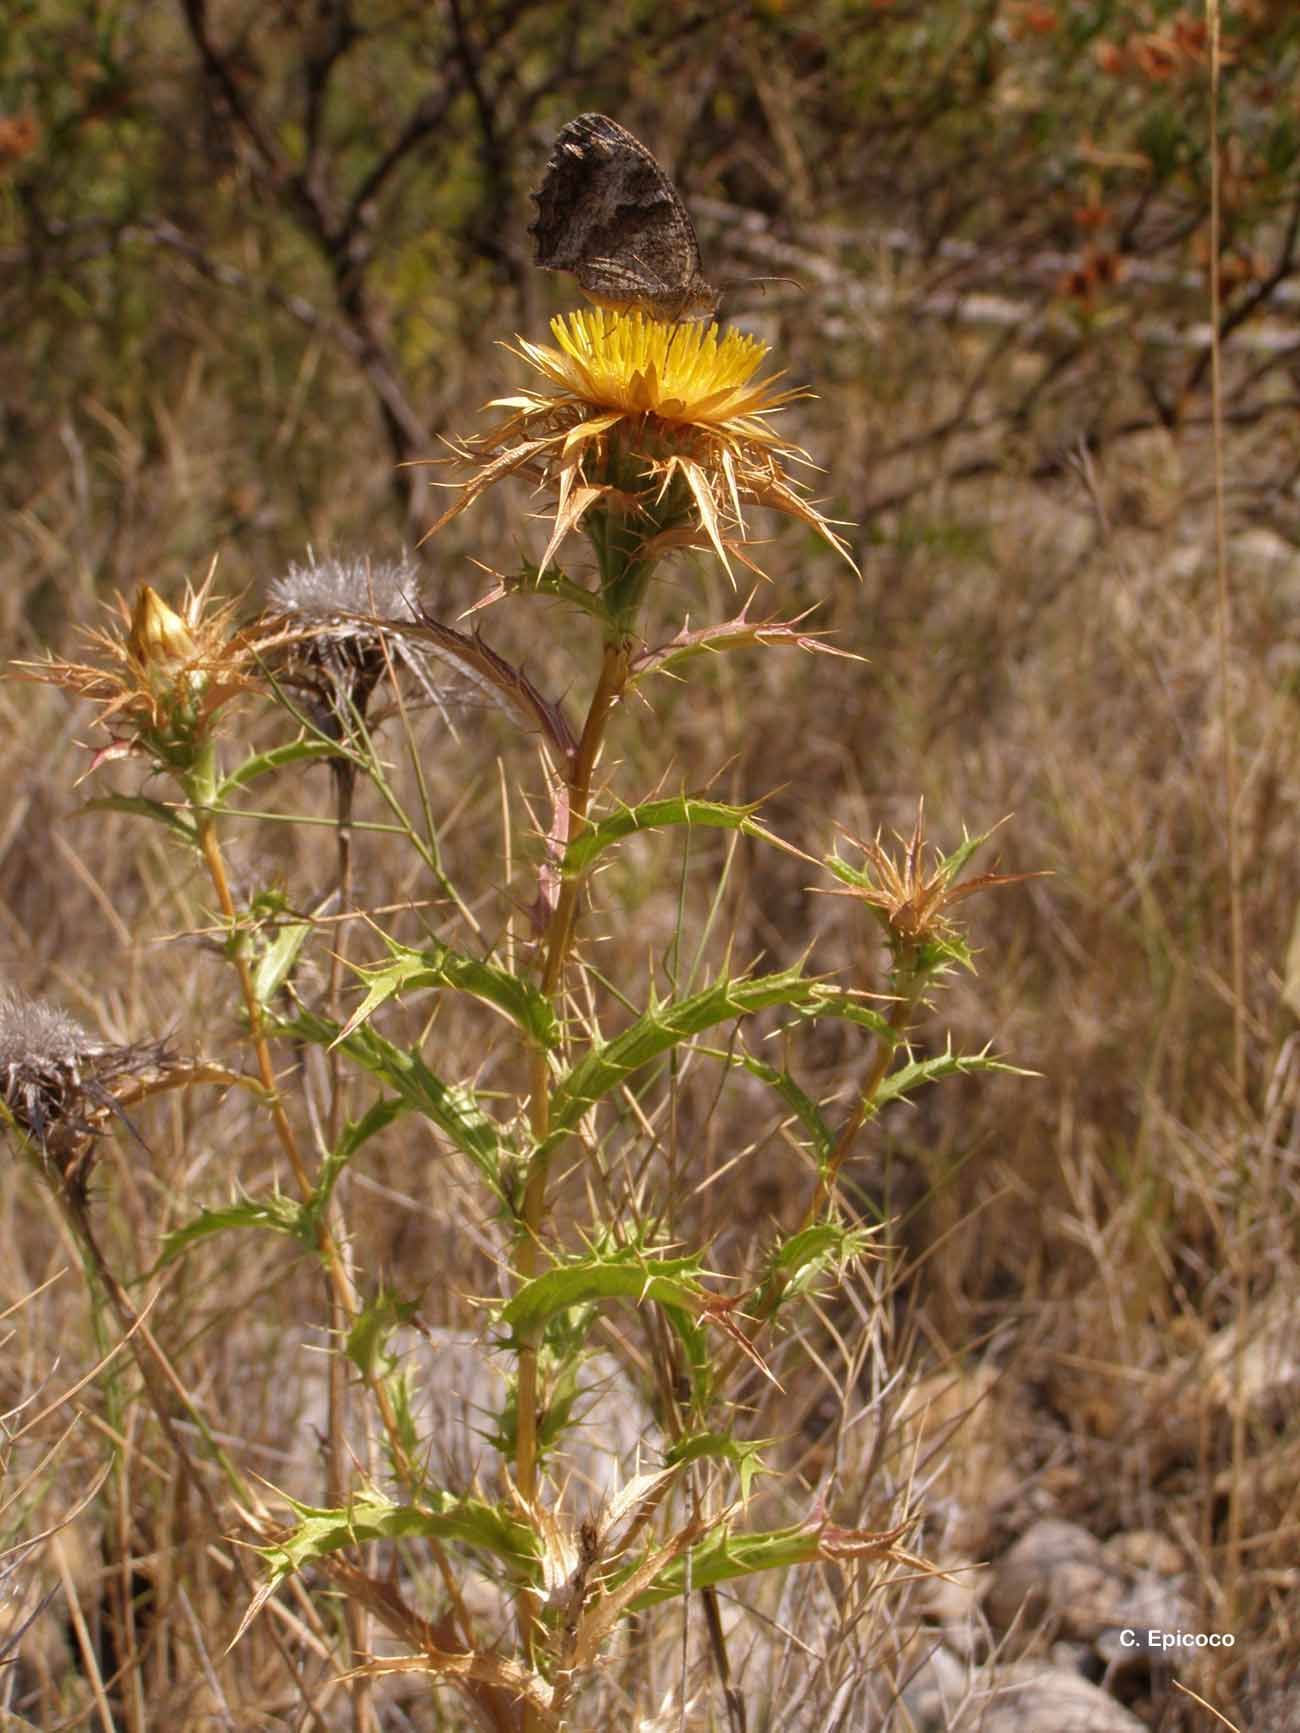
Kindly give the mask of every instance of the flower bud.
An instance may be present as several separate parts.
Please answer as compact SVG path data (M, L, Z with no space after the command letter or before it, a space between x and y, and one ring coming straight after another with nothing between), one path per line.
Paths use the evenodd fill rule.
M158 594L150 585L144 584L139 590L132 612L127 644L131 657L141 668L172 676L198 657L198 647L184 620Z

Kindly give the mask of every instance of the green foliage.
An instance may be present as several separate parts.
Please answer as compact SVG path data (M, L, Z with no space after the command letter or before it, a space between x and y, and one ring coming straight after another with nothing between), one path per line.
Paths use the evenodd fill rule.
M376 1009L395 994L431 988L446 988L471 994L500 1011L541 1047L554 1047L559 1039L556 1015L543 996L528 983L504 969L462 956L446 945L430 945L419 951L411 950L385 935L392 962L369 967L355 966L355 971L368 986L363 1002L349 1019L340 1039L345 1040L367 1023Z
M403 1103L397 1098L382 1098L374 1103L359 1120L348 1123L335 1150L327 1156L321 1171L321 1182L316 1194L318 1206L329 1194L333 1181L356 1152L366 1143L386 1130L403 1112Z
M823 986L815 991L806 1003L796 1007L797 1016L809 1022L821 1017L830 1017L850 1023L882 1039L891 1046L896 1045L899 1039L898 1031L891 1026L887 1017L863 1003L851 993Z
M270 1566L273 1584L334 1552L375 1540L405 1540L422 1537L459 1543L502 1562L512 1573L530 1576L536 1554L535 1538L527 1525L497 1507L473 1498L459 1498L434 1490L423 1505L397 1504L377 1491L360 1494L343 1509L314 1507L287 1500L298 1519L290 1534L260 1549Z
M601 853L634 832L685 825L736 830L747 836L767 839L767 832L752 820L761 803L738 806L681 796L623 808L581 832L569 845L565 853L563 868L566 875L579 876L589 870Z
M552 1122L557 1134L571 1129L586 1110L637 1071L688 1039L723 1022L777 1005L804 1005L817 995L818 983L805 977L800 966L765 976L725 978L698 993L681 1000L660 1000L651 995L651 1008L619 1036L608 1042L593 1044L591 1053L556 1082Z
M770 1088L792 1112L809 1138L814 1155L821 1161L829 1155L834 1141L834 1135L817 1106L788 1072L772 1066L742 1051L731 1054L716 1052L712 1055L739 1065Z
M691 1591L696 1591L773 1570L782 1570L814 1561L821 1555L818 1533L804 1524L767 1532L734 1533L728 1525L719 1525L709 1538L661 1571L653 1587L634 1599L631 1610L638 1612Z
M110 795L88 801L83 810L88 813L113 811L144 818L170 829L186 844L193 845L196 839L195 826L185 816L160 802L139 796Z
M424 1116L470 1159L496 1195L502 1198L502 1164L511 1147L490 1115L484 1112L473 1090L465 1085L445 1085L417 1055L382 1039L368 1025L344 1035L337 1024L301 1009L294 1018L278 1024L279 1032L322 1047L339 1048L365 1070L389 1085L395 1091L397 1107Z
M771 1274L780 1278L783 1302L828 1288L840 1279L844 1270L862 1256L869 1254L874 1235L871 1229L851 1229L836 1221L814 1224L783 1240L774 1249L770 1264Z
M500 1316L516 1335L539 1328L555 1315L602 1300L631 1299L638 1304L666 1305L697 1315L707 1310L712 1298L702 1284L703 1271L697 1258L656 1256L630 1246L621 1252L583 1256L565 1260L544 1274L521 1285Z
M275 935L259 954L253 973L254 990L258 1003L264 1008L269 1008L289 980L300 957L313 932L312 922L291 920L276 927ZM286 911L284 899L275 895L260 900L260 906L256 912L264 919L268 916L277 924Z
M189 1222L164 1234L155 1270L165 1269L201 1241L229 1231L250 1229L282 1234L308 1246L312 1244L307 1229L302 1205L282 1196L275 1195L267 1198L250 1199L221 1208L203 1210Z
M660 1308L684 1357L684 1370L693 1411L698 1414L706 1413L716 1386L713 1345L705 1325L694 1311L660 1301Z
M346 1355L364 1376L372 1377L382 1370L391 1370L395 1362L388 1349L389 1339L394 1331L410 1323L416 1314L416 1306L382 1290L365 1308L350 1328L345 1345Z
M327 762L338 757L341 749L339 743L316 738L288 742L265 751L250 754L243 764L219 782L214 803L218 810L227 810L233 795L265 777L279 774L300 764Z
M872 1100L876 1110L892 1100L907 1098L923 1086L946 1078L985 1072L1000 1072L1023 1076L1032 1076L1036 1074L994 1058L986 1050L973 1055L959 1055L948 1051L925 1059L910 1061L885 1077Z
M754 1480L760 1474L772 1472L763 1465L761 1452L768 1447L765 1440L738 1441L729 1433L696 1433L683 1438L667 1452L666 1460L671 1466L705 1460L723 1461L736 1470L739 1482L739 1497L742 1505L748 1503Z
M563 602L568 606L579 610L604 623L608 620L607 611L599 594L571 581L552 562L543 570L534 562L523 561L518 574L510 580L510 590L522 593L534 592Z

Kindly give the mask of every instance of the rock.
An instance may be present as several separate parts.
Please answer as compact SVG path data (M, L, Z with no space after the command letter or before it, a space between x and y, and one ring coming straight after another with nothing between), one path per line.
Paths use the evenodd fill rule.
M945 1643L959 1655L969 1659L985 1644L987 1628L980 1609L981 1598L989 1583L988 1571L968 1560L945 1558L943 1576L928 1576L918 1588L918 1603L925 1617L939 1626Z
M1234 569L1250 570L1272 580L1275 574L1289 572L1300 582L1300 566L1294 545L1275 532L1263 526L1257 526L1237 532L1229 541L1229 557ZM1300 600L1300 594L1293 592L1292 605Z
M911 1733L947 1733L954 1715L969 1696L972 1676L970 1666L940 1643L936 1642L929 1645L911 1672L901 1693L901 1703L908 1719L900 1721Z
M1192 1657L1205 1651L1148 1644L1148 1632L1198 1631L1200 1627L1196 1608L1170 1579L1144 1574L1129 1588L1117 1612L1117 1622L1098 1634L1095 1645L1097 1654L1105 1661L1113 1676L1159 1660L1172 1669L1179 1670Z
M1044 1636L1093 1642L1102 1630L1115 1624L1126 1592L1126 1572L1108 1557L1101 1543L1079 1525L1060 1519L1046 1518L1034 1523L996 1564L984 1607L991 1623L1004 1632L1015 1626L1026 1636L1041 1629Z
M1153 1530L1131 1530L1114 1535L1103 1544L1108 1557L1136 1571L1169 1577L1178 1576L1186 1567L1186 1561L1180 1548L1166 1537Z
M486 1441L507 1401L506 1361L472 1336L441 1328L419 1331L407 1328L397 1331L389 1344L409 1377L412 1418L426 1451L431 1481L456 1493L468 1489L493 1458ZM581 1367L572 1415L576 1423L551 1461L556 1475L585 1490L591 1509L612 1495L634 1470L638 1455L663 1448L662 1435L624 1368L610 1354L595 1353ZM328 1359L318 1343L305 1336L293 1344L286 1336L277 1347L281 1359L294 1352L287 1375L263 1381L277 1407L260 1417L255 1436L279 1447L252 1459L273 1486L311 1504L323 1502L323 1472L320 1443L328 1424Z
M1288 1685L1262 1694L1252 1706L1251 1733L1294 1733L1300 1726L1300 1686Z
M507 1400L505 1357L486 1352L480 1340L435 1328L426 1333L398 1332L395 1342L404 1353L413 1382L413 1414L422 1437L428 1441L430 1464L440 1484L458 1490L470 1487L492 1460L482 1435L494 1425ZM571 1427L549 1461L556 1478L570 1481L572 1507L583 1507L582 1488L592 1510L613 1495L633 1472L640 1452L651 1455L664 1444L653 1418L620 1363L607 1352L591 1354L581 1365Z
M1238 1409L1259 1425L1284 1425L1293 1414L1300 1389L1300 1334L1297 1330L1294 1295L1281 1287L1249 1310L1240 1324L1234 1323L1216 1334L1204 1350L1202 1390L1207 1389L1211 1400L1230 1415Z
M1027 1662L996 1670L982 1670L991 1677L978 1676L969 1700L953 1723L948 1733L1143 1733L1143 1724L1108 1694L1072 1671L1041 1663Z
M978 1557L988 1551L996 1510L1017 1500L1024 1486L1015 1469L1012 1452L1020 1421L1012 1411L1009 1389L994 1367L983 1365L972 1368L953 1367L924 1379L905 1393L896 1418L906 1450L923 1463L928 1482L927 1505L934 1527L941 1532L942 1553Z
M1052 1666L1062 1671L1086 1677L1090 1666L1095 1666L1093 1645L1087 1642L1058 1640L1052 1643L1046 1658Z

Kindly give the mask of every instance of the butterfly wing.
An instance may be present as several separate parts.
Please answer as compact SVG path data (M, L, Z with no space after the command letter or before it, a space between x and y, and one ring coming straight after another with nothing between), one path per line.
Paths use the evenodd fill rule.
M556 139L542 185L534 196L539 212L530 230L536 241L536 262L545 268L572 271L587 294L600 305L641 307L673 318L696 308L711 311L717 299L700 274L700 255L694 227L671 182L649 151L628 131L601 114L583 114L567 124Z

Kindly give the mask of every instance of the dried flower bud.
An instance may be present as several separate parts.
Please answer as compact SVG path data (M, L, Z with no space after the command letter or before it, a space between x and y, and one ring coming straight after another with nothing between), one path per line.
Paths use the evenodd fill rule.
M16 1124L60 1170L67 1183L84 1189L90 1144L119 1110L113 1085L165 1072L174 1064L163 1043L117 1044L93 1038L76 1020L48 1002L8 990L0 992L0 1096Z
M288 573L271 584L267 599L274 610L303 624L332 625L340 635L374 637L375 630L353 616L368 616L377 621L414 623L419 617L419 574L413 562L405 558L399 561L376 562L362 558L343 559L329 558L291 566Z
M954 961L972 967L965 941L949 919L949 910L979 892L1046 875L1038 870L1006 875L989 872L962 879L958 876L991 832L976 838L965 837L961 845L947 857L926 848L923 805L921 801L911 837L897 839L901 847L891 853L879 837L852 840L865 857L861 868L853 869L837 855L826 863L846 887L822 893L853 897L869 909L881 925L897 968L908 974L932 973Z
M296 565L269 587L268 600L271 610L282 617L292 635L286 665L286 676L309 693L314 724L330 739L345 739L355 716L363 717L386 664L383 636L419 622L418 571L410 560L375 562L363 558L327 559ZM411 655L398 636L393 639L396 657L411 667Z

